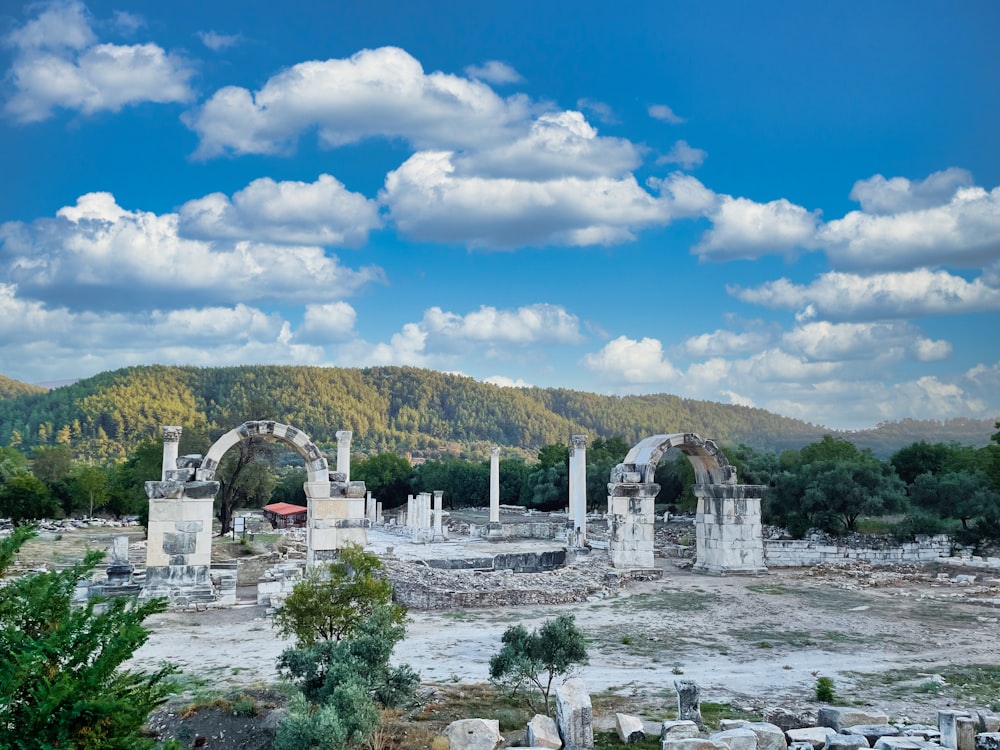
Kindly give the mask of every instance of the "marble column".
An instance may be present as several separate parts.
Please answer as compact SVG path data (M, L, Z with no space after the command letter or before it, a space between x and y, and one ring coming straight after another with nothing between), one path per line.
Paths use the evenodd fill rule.
M438 490L433 492L434 514L433 518L434 536L437 539L443 539L443 491Z
M570 452L569 483L570 504L576 537L576 544L582 547L586 544L587 521L586 470L586 443L588 439L586 435L573 435L571 439L572 445Z
M502 538L502 529L500 523L500 494L499 465L500 447L491 447L489 499L490 498L488 531L487 536L491 538Z
M344 483L350 482L350 458L351 442L353 433L349 430L341 430L336 432L337 446L337 472L344 474Z
M163 439L163 448L161 474L161 481L166 481L167 477L167 471L177 469L176 463L179 451L179 442L182 432L182 427L178 426L162 426L161 428Z

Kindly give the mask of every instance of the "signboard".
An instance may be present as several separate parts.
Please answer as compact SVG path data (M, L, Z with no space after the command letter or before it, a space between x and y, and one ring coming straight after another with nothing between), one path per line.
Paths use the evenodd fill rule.
M238 516L233 519L233 528L234 532L242 534L246 531L246 517L242 516Z

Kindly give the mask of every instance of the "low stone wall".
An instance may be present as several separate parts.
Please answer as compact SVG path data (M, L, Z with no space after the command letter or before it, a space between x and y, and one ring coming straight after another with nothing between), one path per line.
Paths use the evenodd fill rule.
M554 539L565 537L566 529L564 522L525 522L506 523L500 522L502 537L506 539L519 538ZM487 537L487 525L476 525L472 524L468 535L476 537Z
M847 561L859 561L877 565L887 565L900 563L915 564L932 562L952 555L953 544L951 538L945 534L931 537L917 537L917 541L906 543L887 543L884 538L874 538L866 545L855 541L823 539L787 540L764 539L765 564L770 567L799 567Z
M566 549L541 552L505 553L492 556L469 558L434 558L424 561L429 567L448 570L474 569L479 570L511 570L517 573L525 573L549 571L565 566L567 557Z

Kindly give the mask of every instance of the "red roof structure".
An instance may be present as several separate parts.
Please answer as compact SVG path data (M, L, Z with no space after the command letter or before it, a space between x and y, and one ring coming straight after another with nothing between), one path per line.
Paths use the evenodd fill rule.
M262 510L270 512L280 516L284 516L308 512L307 507L282 502L265 505Z
M283 502L266 505L262 510L264 517L276 528L285 528L300 527L305 525L308 511L306 507Z

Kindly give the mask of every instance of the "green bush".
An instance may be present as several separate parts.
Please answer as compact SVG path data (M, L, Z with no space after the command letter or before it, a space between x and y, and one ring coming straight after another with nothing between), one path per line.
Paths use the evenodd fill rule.
M821 676L817 678L815 689L815 696L817 701L827 703L833 703L836 699L833 680L825 676Z

